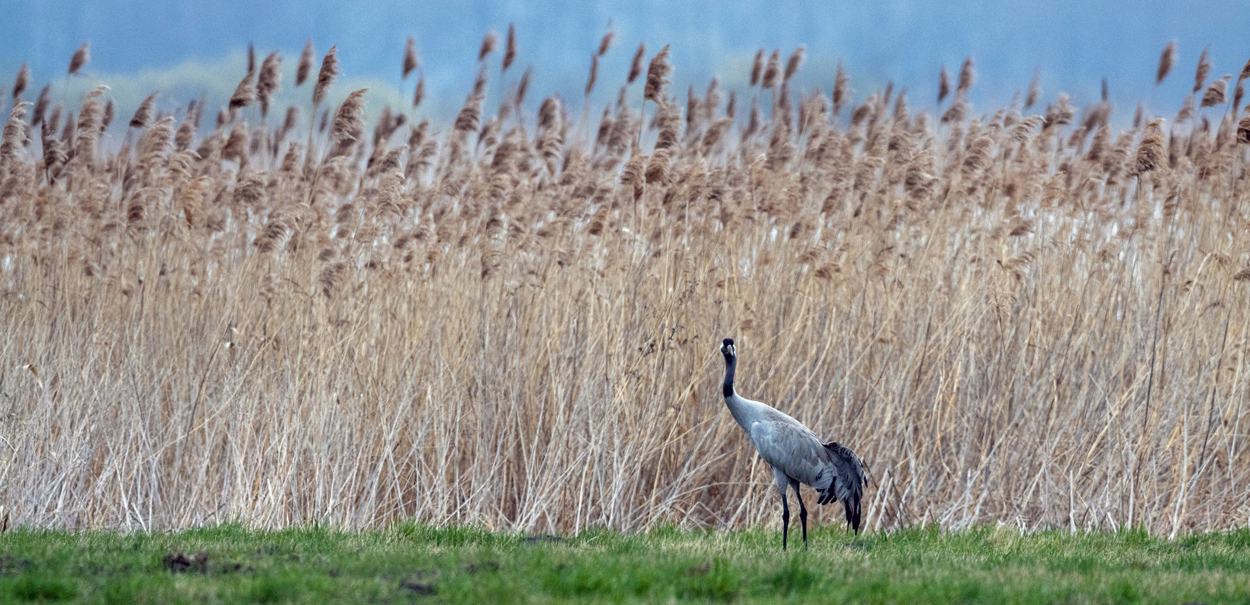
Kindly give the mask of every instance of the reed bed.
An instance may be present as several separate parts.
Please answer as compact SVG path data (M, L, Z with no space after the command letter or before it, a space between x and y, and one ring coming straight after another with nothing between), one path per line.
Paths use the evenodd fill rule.
M641 46L616 103L575 113L558 97L526 102L526 77L505 70L517 54L510 31L506 53L483 41L479 76L453 123L418 123L413 109L387 108L366 124L358 93L337 107L319 107L339 72L333 48L317 72L310 44L300 59L299 82L314 89L308 106L270 113L268 95L281 85L277 54L250 70L215 122L201 101L164 115L147 102L125 123L102 88L73 101L46 92L30 105L15 87L0 150L0 516L13 526L167 529L237 521L259 529L318 524L369 529L408 519L509 530L575 533L592 526L635 531L663 524L727 529L776 522L771 476L722 405L720 338L738 339L740 392L773 405L859 452L872 473L864 510L869 531L924 524L1094 530L1136 526L1166 536L1246 526L1249 521L1250 206L1247 167L1250 117L1240 117L1242 79L1208 82L1200 64L1195 94L1169 119L1141 110L1130 129L1115 128L1108 102L1076 109L1063 93L1046 103L1034 84L1025 101L981 115L967 104L976 73L970 59L950 84L943 69L943 101L916 111L891 86L855 102L840 69L832 94L792 88L804 56L757 55L751 89L671 92L668 48L649 56ZM603 40L583 96L614 79L596 68L613 39ZM100 144L103 129L125 134L118 150ZM508 89L487 84L498 57ZM817 522L838 523L834 505L816 513ZM419 68L410 44L403 75ZM90 60L84 44L68 71Z

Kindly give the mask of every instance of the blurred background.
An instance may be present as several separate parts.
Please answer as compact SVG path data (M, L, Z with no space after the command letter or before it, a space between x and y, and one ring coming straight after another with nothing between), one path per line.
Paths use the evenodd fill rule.
M648 0L629 2L570 0L539 3L510 0L472 0L447 3L388 0L361 3L321 0L38 0L5 0L0 3L0 78L5 90L0 107L9 109L12 84L22 64L28 63L32 79L24 98L31 100L50 82L60 102L71 103L96 83L109 84L120 117L126 117L150 92L159 91L157 110L172 112L204 94L212 111L224 104L246 71L247 46L252 44L259 59L277 49L284 58L283 89L275 103L307 105L311 87L294 88L294 73L301 49L311 38L317 62L335 44L343 73L329 100L336 102L354 88L369 87L368 107L376 113L383 105L410 108L416 77L401 80L401 61L407 38L413 36L426 80L426 100L413 116L448 120L463 102L476 75L478 50L485 32L496 30L502 43L510 23L516 26L519 54L515 65L500 79L501 50L492 55L487 108L532 65L531 105L559 91L568 105L579 108L593 52L606 31L615 31L615 45L602 59L591 106L598 109L614 100L639 42L646 42L648 59L665 44L672 44L673 94L683 101L689 84L701 93L713 76L725 87L745 91L753 56L759 48L780 48L783 61L796 46L805 45L808 56L796 80L799 88L831 90L838 62L846 67L856 102L891 82L906 89L913 109L936 106L939 71L944 65L954 79L964 58L972 55L979 75L969 97L975 114L1001 109L1038 74L1044 106L1066 91L1078 107L1099 101L1102 78L1108 80L1113 122L1125 126L1140 102L1154 113L1171 117L1191 90L1198 56L1208 46L1214 67L1208 81L1239 72L1250 56L1250 3L1156 0L1024 0L1020 2L900 0L865 2L774 0L750 2ZM1160 53L1171 39L1179 45L1176 67L1161 87L1154 84ZM90 42L91 59L78 76L65 77L70 57L83 42ZM641 87L636 83L630 99L641 98Z

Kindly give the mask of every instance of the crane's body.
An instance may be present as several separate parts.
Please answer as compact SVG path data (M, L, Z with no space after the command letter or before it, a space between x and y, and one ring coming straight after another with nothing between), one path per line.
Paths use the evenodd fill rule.
M836 499L843 504L848 524L858 533L861 517L860 503L865 479L861 460L849 449L835 442L822 443L815 433L794 418L761 402L746 399L737 394L734 385L737 358L733 340L725 338L721 350L726 360L726 376L723 388L725 402L736 422L741 426L760 455L772 468L776 485L783 504L783 551L787 544L789 515L787 489L793 487L799 502L804 545L806 546L806 509L799 491L800 484L807 484L819 493L819 504L824 505Z

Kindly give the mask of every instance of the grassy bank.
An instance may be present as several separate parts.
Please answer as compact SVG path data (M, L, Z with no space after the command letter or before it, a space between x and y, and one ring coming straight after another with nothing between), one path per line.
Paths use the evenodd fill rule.
M662 601L666 600L874 602L1095 603L1244 602L1250 595L1250 531L1206 534L1169 542L1132 531L1080 535L1054 531L1023 535L1015 531L986 529L949 533L932 528L856 537L828 527L811 533L811 549L781 553L777 531L695 532L665 529L632 535L592 530L571 538L492 533L476 529L404 525L388 531L349 533L319 529L264 532L233 526L161 534L71 533L20 530L0 535L0 599L95 602L385 602Z

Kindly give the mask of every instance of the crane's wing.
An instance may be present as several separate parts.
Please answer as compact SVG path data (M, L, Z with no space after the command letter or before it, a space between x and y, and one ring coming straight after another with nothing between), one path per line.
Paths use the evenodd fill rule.
M763 459L775 469L782 471L790 478L811 486L819 491L827 489L833 480L828 467L828 455L818 437L795 419L780 413L776 413L765 419L754 422L750 426L749 437Z
M858 534L861 518L861 502L865 480L865 475L862 462L858 456L848 448L836 442L831 442L824 445L830 459L834 478L832 487L822 494L819 503L823 505L832 501L835 497L843 504L848 522Z

